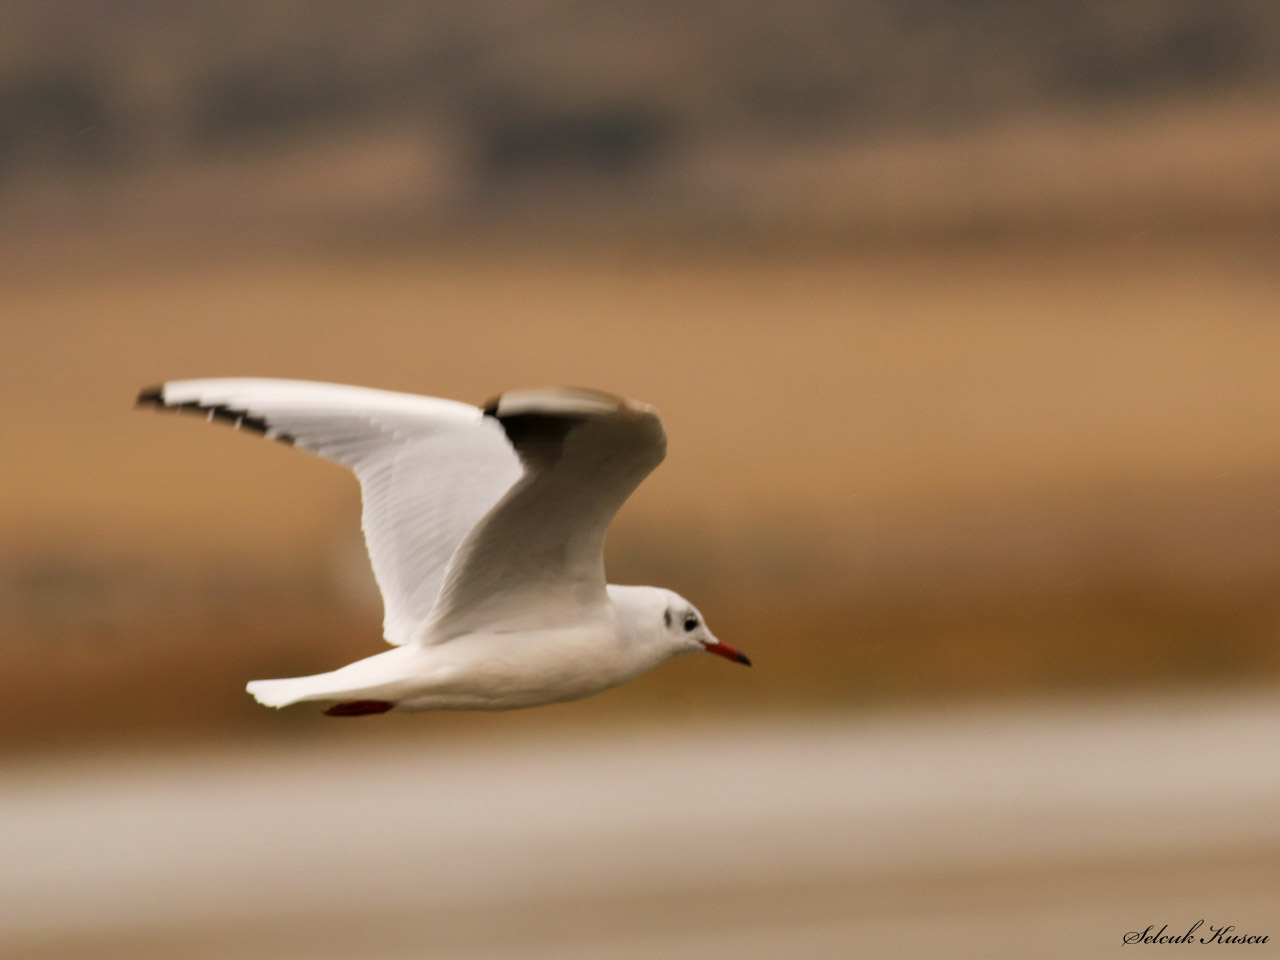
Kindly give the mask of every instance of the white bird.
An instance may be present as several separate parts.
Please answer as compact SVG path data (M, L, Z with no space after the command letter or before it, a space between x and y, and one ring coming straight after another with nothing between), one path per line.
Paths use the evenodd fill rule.
M330 716L441 709L510 709L578 699L618 685L679 654L706 651L749 666L748 657L712 636L697 608L670 589L606 584L602 548L608 525L625 500L665 456L666 437L657 411L645 404L596 391L563 388L509 391L481 409L461 402L344 385L273 379L206 379L169 382L140 392L138 404L202 413L307 450L353 469L362 487L364 536L385 607L384 637L394 648L326 673L296 678L252 681L246 688L261 704L277 708L308 701L332 702Z

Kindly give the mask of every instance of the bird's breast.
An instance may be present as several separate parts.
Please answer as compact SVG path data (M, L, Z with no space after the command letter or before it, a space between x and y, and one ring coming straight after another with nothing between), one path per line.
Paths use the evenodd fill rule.
M606 624L582 628L469 634L429 649L437 660L433 693L437 708L445 702L452 708L499 709L559 702L588 696L629 679L634 673L617 632Z

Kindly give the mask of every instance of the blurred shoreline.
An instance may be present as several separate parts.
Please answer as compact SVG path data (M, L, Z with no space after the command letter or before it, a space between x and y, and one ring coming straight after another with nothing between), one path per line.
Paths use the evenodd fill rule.
M658 258L682 255L820 255L831 252L1070 246L1086 243L1251 238L1271 248L1280 236L1280 192L1272 172L1280 150L1275 97L1250 95L1016 118L945 133L916 132L883 139L726 146L721 157L705 151L662 174L662 187L625 187L615 196L557 181L524 185L473 209L430 194L416 158L430 146L401 132L336 134L319 140L288 141L239 154L88 173L52 169L21 174L0 191L0 245L9 271L41 270L54 263L92 269L95 264L119 268L276 256L396 257L405 255L540 256Z
M1272 938L1280 846L1273 806L1280 773L1270 742L1278 720L1276 691L1103 698L902 711L874 716L730 718L552 732L516 724L480 734L422 724L414 737L295 739L194 751L190 747L7 763L0 836L11 855L0 868L0 942L13 956L36 957L349 956L355 939L367 955L458 957L649 955L772 957L800 942L808 957L846 957L851 944L887 953L908 945L930 955L1021 957L1061 958L1112 955L1126 932L1164 923L1183 930L1197 919Z

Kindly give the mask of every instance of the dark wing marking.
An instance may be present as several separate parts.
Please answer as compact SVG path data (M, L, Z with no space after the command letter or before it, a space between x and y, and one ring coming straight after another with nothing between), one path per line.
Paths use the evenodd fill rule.
M189 411L204 413L208 419L215 419L230 423L235 429L246 429L264 436L270 435L274 439L292 445L296 443L296 438L285 432L273 430L264 417L251 415L247 410L237 409L224 404L212 403L204 403L194 400L172 403L164 401L164 387L150 387L142 390L136 400L136 406L153 406L160 410Z
M624 501L665 456L665 436L658 414L648 406L594 391L560 389L511 391L487 406L487 413L501 424L524 466L522 477L461 542L449 565L429 630L438 642L476 629L531 628L554 625L606 600L602 549L607 527Z
M176 381L140 391L138 404L178 412L193 412L280 440L351 468L360 482L363 502L363 525L373 569L385 603L384 634L391 644L411 642L433 608L450 558L461 540L519 478L522 466L498 424L473 406L452 401L334 384L250 378Z

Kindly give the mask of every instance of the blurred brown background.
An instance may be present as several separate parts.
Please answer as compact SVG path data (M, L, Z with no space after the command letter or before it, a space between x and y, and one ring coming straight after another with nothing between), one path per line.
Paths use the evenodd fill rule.
M0 955L28 960L455 958L1097 957L1122 949L1126 932L1229 925L1272 940L1250 956L1280 956L1280 753L1280 6L1269 0L795 0L779 3L480 0L469 2L0 3L0 570ZM623 509L607 544L611 580L672 586L698 603L719 636L752 654L753 670L688 657L596 699L533 711L333 721L310 709L262 710L242 692L246 680L322 671L382 649L379 604L360 538L357 484L343 470L221 425L131 408L138 389L170 378L296 376L480 401L510 387L578 383L642 398L663 410L671 455Z
M0 739L11 745L320 725L255 709L239 689L247 678L314 672L379 649L379 610L359 538L356 484L334 467L199 423L130 410L136 388L170 378L247 374L332 380L480 401L510 386L577 382L642 397L665 412L672 455L623 513L609 541L611 578L672 585L699 603L718 632L757 659L752 674L686 661L576 711L597 721L638 705L666 710L831 708L1046 691L1275 681L1280 674L1280 122L1280 9L1264 0L788 3L300 3L269 0L225 5L10 3L0 9L0 280L7 443L0 480Z

